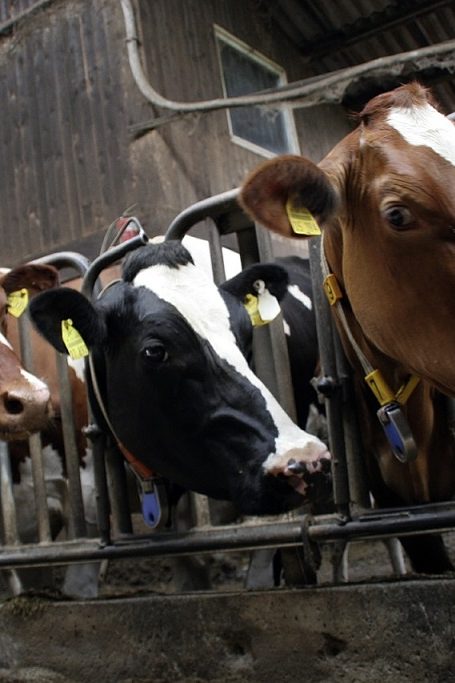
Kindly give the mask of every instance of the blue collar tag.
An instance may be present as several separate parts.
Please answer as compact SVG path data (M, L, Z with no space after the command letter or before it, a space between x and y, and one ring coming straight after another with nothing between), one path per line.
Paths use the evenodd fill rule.
M400 462L405 463L414 460L417 456L417 448L407 419L403 412L402 408L398 402L390 402L383 406L377 411L377 415L386 435L394 455Z
M142 513L145 524L152 528L156 528L161 520L161 507L158 489L153 480L145 480L141 482L141 494Z

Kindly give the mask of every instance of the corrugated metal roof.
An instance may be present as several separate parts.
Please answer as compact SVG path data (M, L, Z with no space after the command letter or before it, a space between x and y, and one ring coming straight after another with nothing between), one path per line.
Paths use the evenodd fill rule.
M304 59L308 61L315 74L325 73L369 61L376 58L412 50L455 38L455 0L277 0L261 0L262 7L267 11L270 17L300 50ZM436 72L425 75L425 80L431 84L442 105L448 110L455 110L455 75ZM384 90L391 86L384 82Z

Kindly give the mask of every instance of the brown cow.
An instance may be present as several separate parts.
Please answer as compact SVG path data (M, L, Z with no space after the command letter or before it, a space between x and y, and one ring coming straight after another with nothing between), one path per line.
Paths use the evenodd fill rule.
M2 331L0 349L0 438L9 442L19 534L23 542L37 541L37 530L34 508L33 480L31 471L27 438L31 433L40 432L43 448L44 473L52 531L54 535L67 526L67 485L65 473L64 445L60 409L60 392L54 351L35 331L31 329L34 364L34 372L46 382L39 380L22 368L17 355L19 348L18 330L14 317L7 314L11 307L10 300L12 293L26 291L29 298L41 291L57 286L59 282L58 271L51 266L40 264L24 264L6 272L0 278L0 327ZM81 463L81 481L88 534L97 534L95 494L91 453L86 451L86 441L82 431L88 420L85 382L83 376L83 361L74 361L68 372L72 391L76 443ZM94 597L98 592L97 564L70 566L66 571L63 589L65 593L79 597ZM21 583L27 587L36 588L37 572L21 572ZM20 394L16 384L11 385L12 372L25 386ZM39 409L33 404L33 409L24 399L29 396L34 397ZM73 283L76 288L81 284L79 280Z
M3 277L0 281L0 439L6 441L25 439L30 435L42 429L48 424L51 413L50 395L48 386L43 382L23 369L19 360L10 343L6 338L7 298L7 293L2 286Z
M455 201L455 127L440 113L427 90L415 82L372 99L360 114L358 127L346 137L317 166L307 159L295 156L277 157L263 164L248 177L241 191L241 205L264 226L290 238L299 236L291 226L292 212L306 207L323 228L323 246L329 270L336 276L343 297L336 306L341 306L354 339L373 368L380 370L394 395L411 374L421 379L402 408L411 428L417 448L417 459L402 464L394 456L375 415L379 405L364 380L365 373L341 323L336 318L348 357L354 367L359 410L372 490L378 506L413 504L447 500L455 493L455 446L449 426L447 396L455 396ZM436 572L453 568L438 536L402 539L415 570Z
M60 389L56 367L55 354L41 336L31 329L34 367L34 371L37 375L45 380L49 388L52 408L52 418L41 430L43 445L51 445L64 459L64 449L60 410ZM0 279L0 293L3 289L3 296L10 296L12 293L27 289L29 299L39 292L58 286L59 282L58 272L54 267L49 265L28 263L18 266L4 274ZM85 383L83 377L83 362L76 361L68 372L72 389L76 439L78 451L82 460L85 452L86 441L82 429L88 422ZM19 333L15 318L7 313L7 307L0 317L0 324L14 350L19 354ZM80 279L76 279L74 286L78 288L80 284ZM12 452L16 455L18 449L13 447ZM17 461L13 460L13 468ZM21 448L22 454L25 449Z

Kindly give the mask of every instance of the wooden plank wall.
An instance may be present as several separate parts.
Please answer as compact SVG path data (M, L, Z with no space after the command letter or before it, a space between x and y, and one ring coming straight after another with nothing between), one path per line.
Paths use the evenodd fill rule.
M150 234L163 233L174 216L193 202L236 186L261 157L231 142L225 112L188 116L134 140L127 127L163 113L148 104L134 85L126 56L123 19L118 0L55 0L16 25L11 33L0 37L0 96L3 107L0 139L0 234L3 238L1 265L8 265L62 248L75 248L93 258L107 226L128 206L137 203L136 212ZM287 69L289 81L309 76L295 49L280 35L271 32L267 17L259 13L257 0L140 0L136 1L143 52L151 82L164 96L178 100L205 99L222 95L213 26L215 22ZM330 107L320 111L295 114L302 149L317 159L347 130L345 114ZM2 16L8 17L4 4Z
M2 265L8 265L77 242L101 230L127 206L124 178L128 176L128 142L125 114L125 97L115 97L119 89L121 55L115 41L119 35L119 16L110 1L97 0L89 3L56 2L19 24L12 35L0 39L0 96L2 104L2 124L0 136L0 222L2 233Z

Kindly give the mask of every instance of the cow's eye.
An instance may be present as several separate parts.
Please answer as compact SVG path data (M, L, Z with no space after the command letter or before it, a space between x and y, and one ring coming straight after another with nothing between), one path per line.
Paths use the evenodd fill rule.
M402 205L391 205L384 209L384 216L389 223L393 228L399 229L403 229L408 227L412 224L414 219L410 210L406 207Z
M162 363L166 361L168 357L168 354L163 344L159 342L155 342L146 346L143 350L142 354L144 358L147 362L156 363Z

